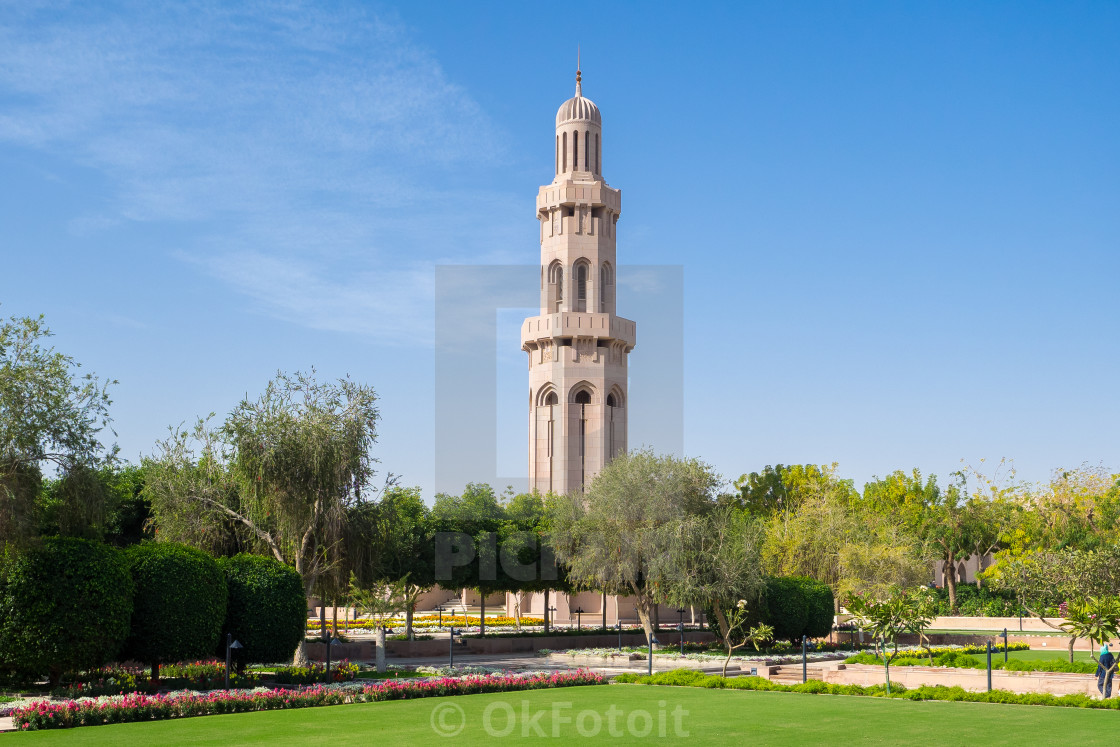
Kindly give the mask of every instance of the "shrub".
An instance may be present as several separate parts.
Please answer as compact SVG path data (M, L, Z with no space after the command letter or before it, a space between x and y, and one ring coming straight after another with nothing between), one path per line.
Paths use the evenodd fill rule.
M294 685L308 685L321 682L325 679L326 669L324 664L313 663L306 666L289 666L277 668L273 678L277 684ZM346 660L342 660L332 665L331 672L331 682L344 682L354 680L359 670L359 666Z
M813 638L825 637L831 632L834 616L834 599L831 589L827 584L805 577L772 577L767 580L763 601L761 605L762 621L773 626L775 640L786 640L799 645L802 636Z
M246 663L278 662L290 659L304 636L307 604L300 575L294 570L273 558L244 554L219 561L227 582L228 594L225 619L221 633L232 634L233 638L242 644L242 648L233 650L233 657L242 669ZM225 636L220 634L215 655L225 657Z
M131 629L124 651L124 656L152 666L152 680L158 680L159 664L208 656L214 651L226 610L227 589L225 576L215 559L200 550L177 544L148 542L130 547L125 551L135 588Z
M72 538L51 538L11 560L0 574L0 666L29 675L49 674L51 684L56 687L63 672L100 667L118 654L129 632L129 620L133 610L133 585L126 562L119 551L98 542Z

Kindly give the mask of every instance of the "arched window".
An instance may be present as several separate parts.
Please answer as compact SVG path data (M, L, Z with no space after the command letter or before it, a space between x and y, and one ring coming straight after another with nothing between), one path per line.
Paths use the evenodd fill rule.
M579 155L579 135L578 131L573 131L573 136L572 140L573 148L572 171L578 169Z
M555 173L558 174L560 169L559 167L560 149L560 137L556 135L556 145L555 168Z
M590 132L585 130L584 137L584 169L585 171L590 169L589 161L590 151Z
M574 280L576 289L576 297L575 295L576 306L575 311L587 311L587 295L588 267L586 263L580 261L575 268L575 276Z
M601 267L600 276L600 311L605 312L609 310L609 306L613 301L613 289L614 283L613 270L609 262L604 262Z
M567 170L567 134L565 131L561 136L562 149L561 168L562 171Z
M546 395L544 401L544 405L548 406L557 405L558 403L558 397L556 392L551 392Z
M586 390L581 390L576 394L574 399L576 404L591 404L591 397L590 393Z
M559 312L563 298L563 266L559 261L555 261L550 264L548 271L548 286L546 304L546 308L549 313Z
M616 405L615 399L613 393L608 395L606 403L608 407L615 407Z
M597 132L595 138L595 173L601 174L600 147L600 136Z

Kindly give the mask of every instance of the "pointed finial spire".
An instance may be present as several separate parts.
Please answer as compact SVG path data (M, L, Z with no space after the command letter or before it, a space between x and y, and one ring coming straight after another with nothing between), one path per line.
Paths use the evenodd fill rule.
M577 63L576 86L575 97L582 97L581 88L581 81L580 58L580 48L577 43Z

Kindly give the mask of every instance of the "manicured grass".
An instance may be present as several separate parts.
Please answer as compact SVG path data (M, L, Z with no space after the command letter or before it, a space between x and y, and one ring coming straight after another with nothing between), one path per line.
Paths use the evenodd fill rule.
M1068 648L1064 647L1054 648L1049 647L1033 649L1028 651L1009 651L1009 658L1028 661L1047 660L1068 661ZM1079 647L1074 653L1074 661L1093 661L1089 651ZM993 661L1002 660L1003 656L1002 652L998 653L993 652ZM975 655L984 660L984 654Z
M552 724L551 711L559 703L559 713L573 718L584 709L595 710L603 720L599 739L627 745L657 740L661 713L665 715L665 743L683 742L686 738L674 733L673 711L678 705L689 713L680 717L690 744L909 744L932 745L1055 743L1073 740L1080 744L1113 743L1120 730L1120 712L1081 709L942 702L916 702L850 697L620 685L463 696L221 716L4 735L4 745L39 744L91 745L148 744L172 745L289 744L476 744L492 739L482 727L486 707L501 702L518 714L545 711L537 723L549 742L555 725L562 740L582 739L574 723ZM454 705L463 709L467 728L449 740L439 737L432 727L433 710L444 707L454 717ZM626 735L626 717L639 709L651 714L652 735L643 737ZM612 706L622 713L615 724L622 737L608 735L605 713ZM543 739L532 729L518 725L506 739ZM492 726L503 729L508 709L503 704L494 713ZM583 723L588 731L593 720Z

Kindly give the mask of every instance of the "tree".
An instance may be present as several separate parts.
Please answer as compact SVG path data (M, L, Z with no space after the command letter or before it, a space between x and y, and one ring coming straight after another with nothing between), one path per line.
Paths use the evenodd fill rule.
M748 627L749 607L747 600L740 600L725 610L720 609L722 622L720 632L721 640L728 653L722 668L722 676L726 677L728 665L734 651L750 643L754 645L755 650L759 651L759 645L774 640L774 632L771 626L764 624L760 624L754 627Z
M662 558L653 558L654 574L665 579L665 601L678 607L695 606L712 610L716 618L721 638L726 641L730 633L731 622L724 613L742 601L752 610L758 607L764 591L766 581L762 573L760 559L761 525L746 512L732 507L721 506L707 513L683 517L678 521L665 525L666 530L673 534L662 543L671 552Z
M890 693L889 665L898 655L897 637L907 631L924 630L932 619L928 598L929 590L922 586L913 592L908 593L896 588L884 597L880 598L857 594L848 599L846 606L861 626L867 628L882 647L882 657L885 663L886 689ZM886 650L889 643L891 650Z
M124 656L150 665L153 683L158 682L160 664L207 656L215 650L226 615L228 592L225 574L213 558L200 550L179 544L149 542L125 549L134 588L133 610L130 634L125 644Z
M407 578L391 582L377 582L365 587L360 586L352 575L349 590L349 600L359 613L370 617L375 622L376 646L376 667L378 672L386 672L385 647L385 628L389 621L404 611L408 603L405 591L408 584Z
M289 659L305 636L307 602L300 577L292 568L270 557L244 554L218 560L225 574L228 594L225 619L221 634L230 634L243 646L232 653L241 668L247 663L272 663ZM220 634L216 653L225 656L225 636Z
M1073 650L1077 638L1088 638L1093 648L1092 658L1099 663L1096 653L1096 647L1110 642L1120 636L1120 601L1115 597L1090 597L1074 600L1069 603L1065 623L1062 627L1071 637L1069 645L1071 663L1073 659ZM1115 662L1105 674L1109 676L1116 667Z
M103 447L100 434L110 423L108 389L115 381L102 382L91 374L79 375L80 364L73 358L45 345L51 334L41 317L11 318L0 324L0 543L24 541L34 535L35 518L33 508L43 468L51 464L63 475L79 467L91 468L113 457L115 450Z
M373 499L374 460L370 451L376 439L377 408L375 391L346 377L330 384L317 381L313 374L280 374L270 382L258 400L243 399L220 430L213 430L202 420L190 433L180 428L158 446L159 455L145 463L148 473L147 493L162 536L201 545L227 542L230 531L237 533L238 541L294 567L303 582L305 594L310 598L326 572L337 564L346 533L346 524L358 506ZM302 644L295 658L303 661Z
M611 461L588 486L587 492L558 499L550 505L550 538L560 561L568 565L571 582L595 589L608 589L632 595L647 638L654 639L656 606L665 599L674 565L664 559L682 557L679 533L673 528L686 517L706 514L716 506L713 495L720 480L711 467L698 460L656 455L645 449L620 456Z
M0 564L0 669L30 675L48 674L51 686L57 686L63 673L100 667L117 656L129 632L129 622L133 612L133 585L126 561L118 550L98 542L73 538L46 538L34 546Z

